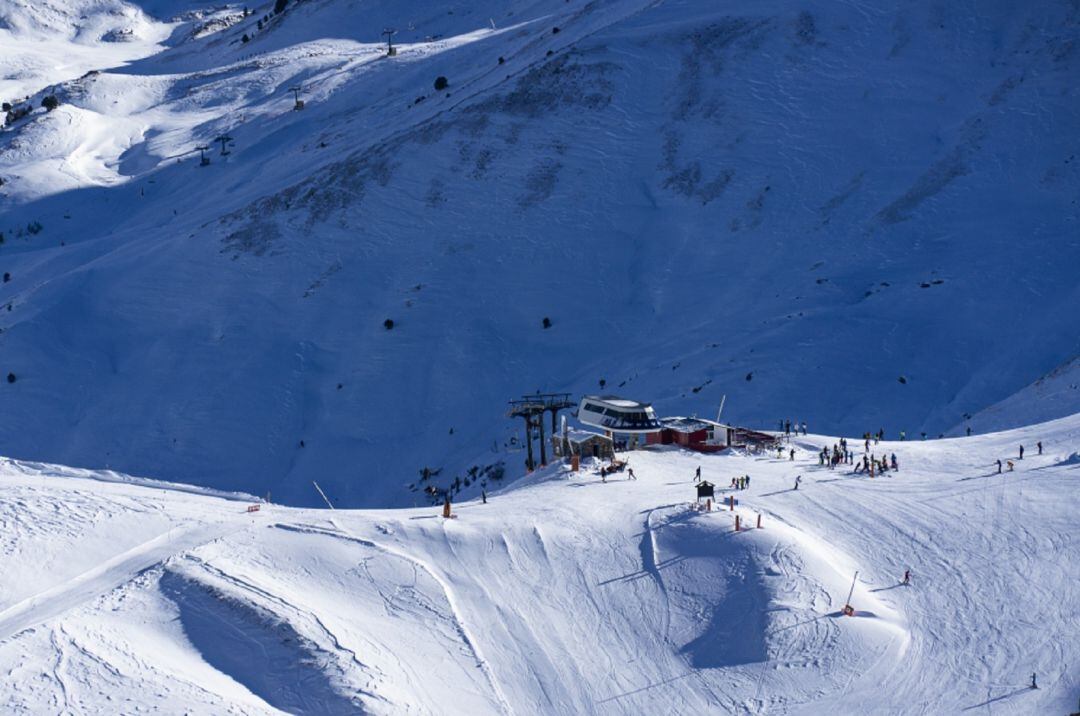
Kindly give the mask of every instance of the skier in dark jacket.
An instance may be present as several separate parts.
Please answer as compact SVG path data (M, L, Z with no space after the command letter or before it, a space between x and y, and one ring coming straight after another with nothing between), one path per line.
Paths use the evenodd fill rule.
M796 477L796 478L794 486L794 490L798 490L799 486L801 482L801 475L800 475Z
M999 458L996 462L997 462L997 473L1000 474L1002 473L1002 462Z
M1019 459L1023 460L1024 452L1024 446L1020 444L1019 449Z

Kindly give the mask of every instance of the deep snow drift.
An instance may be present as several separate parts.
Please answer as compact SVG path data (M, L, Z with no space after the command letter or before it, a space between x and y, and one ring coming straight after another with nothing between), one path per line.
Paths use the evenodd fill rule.
M0 426L8 455L111 469L318 504L309 479L323 475L342 506L423 505L414 483L421 468L438 469L442 487L474 466L522 464L504 445L518 426L502 418L506 400L534 390L595 391L600 383L678 414L712 414L725 393L729 418L769 428L780 417L807 420L814 429L860 433L884 423L891 433L963 431L971 414L979 430L1004 428L1080 411L1076 380L1064 382L1053 401L1023 399L1031 411L985 411L1080 355L1078 97L1080 9L1070 2L913 3L880 10L856 3L525 0L455 4L434 0L294 0L272 18L269 5L201 7L188 1L39 3L11 0L0 33L5 102L30 93L35 111L0 133L0 274L0 375L5 376ZM386 59L380 32L396 26L399 54ZM195 146L211 145L209 167L199 167ZM306 108L294 112L292 87L300 87ZM52 113L39 107L49 93L62 102ZM225 157L214 139L234 138Z
M818 466L815 451L835 439L812 435L791 440L797 459L734 454L706 456L668 449L627 453L637 481L548 467L480 501L455 504L456 519L443 520L437 508L334 512L267 505L249 514L244 495L223 497L115 476L11 461L0 470L0 708L4 713L186 711L249 713L774 713L1068 713L1080 695L1080 561L1076 560L1080 493L1080 416L1010 432L969 438L872 444L876 455L898 454L901 470L870 478ZM735 492L736 510L691 511L692 477L696 467L722 488L736 475L751 475L750 489ZM1014 457L1020 443L1028 449L1015 471L997 475L993 460ZM853 618L840 614L856 569ZM912 570L912 584L899 584L905 569Z

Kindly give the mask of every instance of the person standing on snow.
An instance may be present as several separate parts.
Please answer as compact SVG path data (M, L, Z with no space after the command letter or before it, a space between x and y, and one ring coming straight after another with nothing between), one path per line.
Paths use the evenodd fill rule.
M1024 446L1020 444L1019 449L1019 459L1023 460L1024 452Z
M634 473L632 468L628 468L628 480L635 480L637 479Z
M895 471L896 470L898 470L898 465L897 458L895 454L896 453L892 453L891 458L891 469Z
M902 584L906 585L910 584L910 570L905 570L905 571L904 575Z
M1000 474L1002 473L1002 461L999 459L997 459L997 473Z
M744 477L746 487L749 488L750 482L750 477L747 473Z
M804 422L802 422L802 433L805 437L807 434L807 424L804 420Z
M801 475L797 476L795 481L794 490L798 490L799 486L801 482Z
M695 481L700 481L701 477L701 467L697 465L695 473Z
M794 459L795 454L795 450L791 449L789 453L789 461L793 461Z
M1040 440L1037 444L1038 455L1042 455L1042 444Z

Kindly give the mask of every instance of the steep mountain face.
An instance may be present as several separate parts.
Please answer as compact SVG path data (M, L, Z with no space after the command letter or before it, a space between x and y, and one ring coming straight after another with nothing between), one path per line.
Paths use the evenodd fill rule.
M53 88L63 104L16 121L0 137L0 268L4 273L0 371L17 379L3 385L2 450L12 455L150 474L313 504L315 478L343 505L423 502L418 471L443 468L433 481L442 485L468 468L524 459L507 441L520 427L503 417L506 399L534 391L612 391L655 402L660 413L713 413L726 394L725 418L768 427L785 417L837 432L942 432L1071 360L1080 352L1078 201L1080 10L1071 3L904 4L879 12L832 3L560 2L469 3L306 0L272 16L270 4L178 16L154 56ZM397 56L386 57L380 31L396 26ZM1055 411L1080 411L1080 400L1066 397ZM197 146L209 146L210 166L199 166ZM213 140L232 137L226 157ZM181 8L145 8L163 18ZM306 106L293 112L295 86Z

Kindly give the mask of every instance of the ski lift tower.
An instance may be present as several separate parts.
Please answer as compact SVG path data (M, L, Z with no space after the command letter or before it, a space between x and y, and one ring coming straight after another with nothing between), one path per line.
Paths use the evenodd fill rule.
M304 108L305 104L303 100L301 100L299 96L302 89L300 86L294 86L289 89L294 92L295 102L294 107L294 111L302 110Z
M200 145L195 148L195 150L200 152L200 166L206 166L210 164L210 160L206 153L210 148L208 145Z
M215 142L221 142L221 156L226 156L230 154L227 148L229 144L233 143L233 138L226 134L222 134L214 139Z
M509 402L508 417L522 417L526 423L527 466L530 471L536 468L532 446L532 428L539 428L540 452L540 465L546 465L546 445L543 416L547 412L551 411L551 434L555 436L557 429L557 415L559 410L570 408L574 406L569 393L558 393L544 394L539 393L530 395Z
M508 417L519 417L525 420L525 439L527 450L526 466L530 472L536 468L534 459L532 441L532 428L539 426L541 433L540 439L541 449L541 464L546 462L543 434L543 419L544 407L542 402L529 399L509 400L510 407L507 414Z
M387 28L382 31L382 35L386 36L388 45L387 50L387 56L396 56L397 52L396 48L392 44L392 36L397 34L397 30L392 28Z

